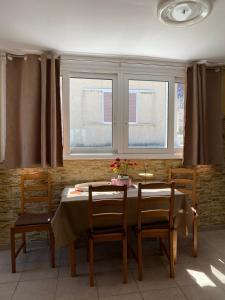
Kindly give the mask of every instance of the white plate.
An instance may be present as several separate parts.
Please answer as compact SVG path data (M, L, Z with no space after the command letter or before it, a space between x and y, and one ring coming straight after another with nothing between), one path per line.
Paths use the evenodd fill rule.
M97 182L89 182L78 184L75 185L75 190L83 192L87 192L90 185L94 186L94 187L98 186L107 185L111 185L111 182L107 181L108 182L101 181L103 182L99 181Z

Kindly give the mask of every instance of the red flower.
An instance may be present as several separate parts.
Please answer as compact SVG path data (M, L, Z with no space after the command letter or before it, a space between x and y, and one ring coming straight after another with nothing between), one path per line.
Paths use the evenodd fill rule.
M120 160L120 158L116 158L116 161L119 162Z

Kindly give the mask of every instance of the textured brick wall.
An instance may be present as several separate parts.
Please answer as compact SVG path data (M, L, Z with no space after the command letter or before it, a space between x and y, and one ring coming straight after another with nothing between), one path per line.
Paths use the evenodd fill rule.
M205 166L201 166L197 168L198 176L197 188L199 196L199 206L200 226L225 225L225 167L223 168ZM78 160L76 161L64 161L64 167L60 168L49 169L52 175L52 181L53 199L55 206L59 203L61 192L65 185L73 185L79 182L102 180L109 180L112 175L109 166L110 160ZM14 221L19 210L19 191L18 187L20 179L20 175L25 172L31 172L42 169L24 169L8 170L4 169L3 165L0 165L0 245L9 244L9 230L10 226ZM148 164L149 170L153 172L156 180L166 180L168 176L168 168L181 165L181 160L137 160L137 166L131 175L138 180L137 173L143 170L144 162ZM224 121L224 129L225 127L225 119Z

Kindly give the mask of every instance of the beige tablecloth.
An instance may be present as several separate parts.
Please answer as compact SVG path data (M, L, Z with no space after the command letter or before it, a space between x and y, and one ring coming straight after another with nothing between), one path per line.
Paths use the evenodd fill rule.
M56 246L59 247L65 246L74 241L83 233L88 230L88 192L76 192L74 188L67 187L63 190L60 204L52 221L52 226L55 236ZM182 193L178 191L175 191L174 220L175 228L184 235L186 232L186 228L190 228L193 220L193 213L190 205L188 201ZM135 225L137 220L137 197L138 193L137 188L128 189L128 195L127 210L128 218L127 216L128 225ZM169 195L169 190L145 190L146 196L151 194L155 196ZM118 194L114 193L107 193L107 199L118 197ZM95 194L94 197L99 198L99 195Z

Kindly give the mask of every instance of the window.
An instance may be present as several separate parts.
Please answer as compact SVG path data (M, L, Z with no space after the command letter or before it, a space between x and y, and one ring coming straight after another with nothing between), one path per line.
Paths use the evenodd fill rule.
M106 90L101 91L103 92L104 109L104 123L107 124L111 124L112 122L112 91Z
M132 90L129 90L129 124L136 123L137 114L136 105L137 92Z
M144 80L129 80L129 133L128 148L165 148L167 145L167 116L168 94L168 82L152 81ZM131 118L135 119L135 123L131 121ZM131 97L131 95L135 95L135 97ZM135 105L135 113L133 113ZM136 90L135 94L133 91Z
M180 82L176 82L178 83L175 83L175 126L174 138L174 142L175 148L181 148L183 147L184 131L184 84Z
M81 78L71 77L69 82L70 90L70 110L70 149L73 151L81 151L85 150L88 152L98 148L112 149L112 88L113 84L111 79Z
M160 66L154 69L138 66L124 66L116 62L108 62L103 65L101 61L89 62L85 64L77 63L76 67L70 67L68 63L62 67L63 102L64 151L66 156L78 157L84 155L94 157L108 157L113 156L141 158L169 158L178 157L182 153L183 141L184 111L184 87L183 80L185 72L185 66L168 68Z

